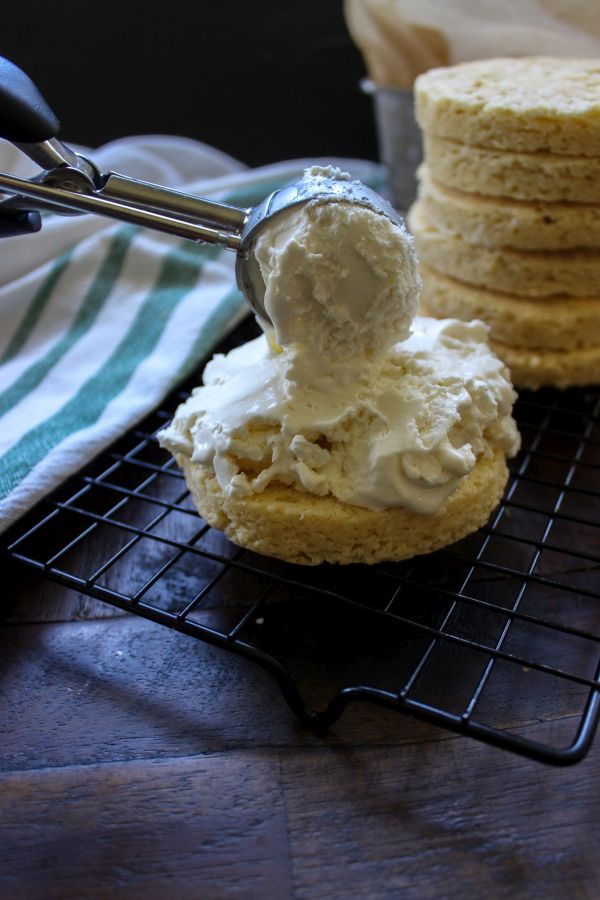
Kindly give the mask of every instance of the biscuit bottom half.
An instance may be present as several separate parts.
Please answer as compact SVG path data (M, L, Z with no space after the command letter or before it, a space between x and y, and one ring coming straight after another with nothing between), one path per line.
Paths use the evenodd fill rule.
M398 506L377 511L346 504L331 496L319 497L289 487L270 485L263 492L244 497L227 497L209 468L184 460L183 468L187 484L200 515L213 527L223 531L235 544L265 555L273 556L297 564L314 565L324 562L344 564L398 561L437 550L462 538L484 525L501 499L508 477L505 455L499 450L488 458L480 457L470 474L464 478L457 489L434 515L419 514Z
M478 288L442 274L422 263L420 269L423 285L420 314L441 318L456 318L466 321L481 319L489 326L491 339L499 343L531 352L562 351L576 350L586 347L600 349L600 296L583 298L562 296L535 300Z
M554 351L534 350L506 345L498 341L490 340L490 347L506 364L510 370L512 381L517 388L534 390L545 387L553 387L563 389L570 387L581 387L600 384L600 345L564 351Z

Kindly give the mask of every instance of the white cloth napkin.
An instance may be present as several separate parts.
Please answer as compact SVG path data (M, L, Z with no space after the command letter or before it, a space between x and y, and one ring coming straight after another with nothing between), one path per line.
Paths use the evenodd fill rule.
M600 21L598 2L591 0L452 0L344 0L344 11L349 31L363 55L370 78L379 86L411 89L416 76L434 67L493 57L517 57L533 55L594 58L600 56Z
M41 233L0 240L0 532L121 434L154 408L179 380L190 374L213 347L249 310L235 286L233 253L90 215L71 217L46 215ZM273 190L297 178L311 161L295 160L251 170L221 152L183 137L142 136L117 140L89 154L99 167L245 207L254 205ZM0 141L0 171L26 176L36 171L32 164L9 144ZM373 163L351 160L322 160L339 165L377 189L383 187L382 169Z

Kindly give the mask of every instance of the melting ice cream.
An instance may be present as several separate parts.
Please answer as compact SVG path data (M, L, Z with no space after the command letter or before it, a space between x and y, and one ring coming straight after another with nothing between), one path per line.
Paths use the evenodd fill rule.
M265 305L273 326L273 335L263 335L225 355L217 355L206 367L203 386L196 389L158 438L173 454L213 468L222 489L229 495L243 496L264 490L269 484L285 485L321 496L331 494L345 503L376 509L401 505L418 513L434 513L474 467L479 456L489 454L497 447L510 456L518 449L518 433L510 412L515 396L505 367L487 348L487 330L483 324L414 317L420 285L412 240L403 227L369 208L342 201L312 201L276 217L257 242L256 255L266 286ZM322 170L309 170L316 178Z

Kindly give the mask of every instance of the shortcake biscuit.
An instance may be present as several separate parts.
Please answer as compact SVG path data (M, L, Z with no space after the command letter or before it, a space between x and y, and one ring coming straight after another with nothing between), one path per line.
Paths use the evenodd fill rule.
M530 350L501 343L497 341L491 341L490 346L510 369L514 384L521 389L537 389L548 386L563 388L574 386L583 386L600 383L600 345L567 351L537 350Z
M484 525L501 499L508 477L505 454L496 449L491 455L480 457L474 467L436 513L429 515L418 514L402 507L375 510L343 503L332 496L318 496L280 485L271 485L260 493L242 497L229 496L221 487L209 468L184 459L182 463L186 481L199 512L211 526L224 531L233 542L254 551L304 565L314 565L324 562L346 564L356 562L372 564L386 560L400 560L431 552L456 541Z
M537 350L569 350L600 345L600 298L551 298L532 300L477 288L437 272L426 265L421 264L421 273L423 288L421 298L421 313L441 318L452 317L464 320L480 319L489 324L491 339L524 349Z
M600 156L600 59L568 59L542 57L488 59L430 70L417 78L415 84L415 100L417 121L426 133L474 146L524 153L543 152L581 156Z
M582 248L600 248L600 204L550 203L539 201L520 201L498 197L492 197L457 190L442 184L430 177L427 166L422 166L420 170L419 199L428 219L440 230L454 233L469 243L489 247L506 247L524 250L558 250Z
M416 250L421 262L440 272L472 285L524 297L549 297L563 294L575 297L589 297L594 291L594 286L600 285L600 253L590 249L558 251L523 251L506 248L482 247L468 243L458 236L436 228L426 217L418 201L410 210L407 222L414 237Z
M425 134L424 138L425 156L430 174L437 182L462 191L519 200L553 202L600 203L600 157L562 156L545 153L529 154L475 147Z

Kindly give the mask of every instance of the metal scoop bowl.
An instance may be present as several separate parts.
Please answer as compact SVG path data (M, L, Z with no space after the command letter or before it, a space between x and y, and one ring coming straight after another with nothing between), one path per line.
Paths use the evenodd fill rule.
M374 191L360 182L342 178L305 175L302 179L273 193L260 204L249 211L248 216L241 233L236 263L236 277L238 286L258 316L266 321L270 321L264 305L265 285L254 251L257 240L261 234L276 218L285 214L291 209L308 203L345 202L363 206L387 217L398 224L402 224L402 219L389 203Z
M111 172L100 172L93 163L58 140L59 122L37 88L25 73L12 63L0 56L0 137L10 141L44 170L30 180L0 173L0 237L39 231L41 224L40 209L67 215L89 212L128 222L203 243L215 244L236 252L236 277L239 289L257 315L266 322L270 321L264 305L265 285L254 251L257 239L275 218L300 205L311 202L347 202L367 207L399 224L403 221L389 203L372 190L359 182L341 178L307 174L297 182L274 192L256 207L245 209L187 194Z

